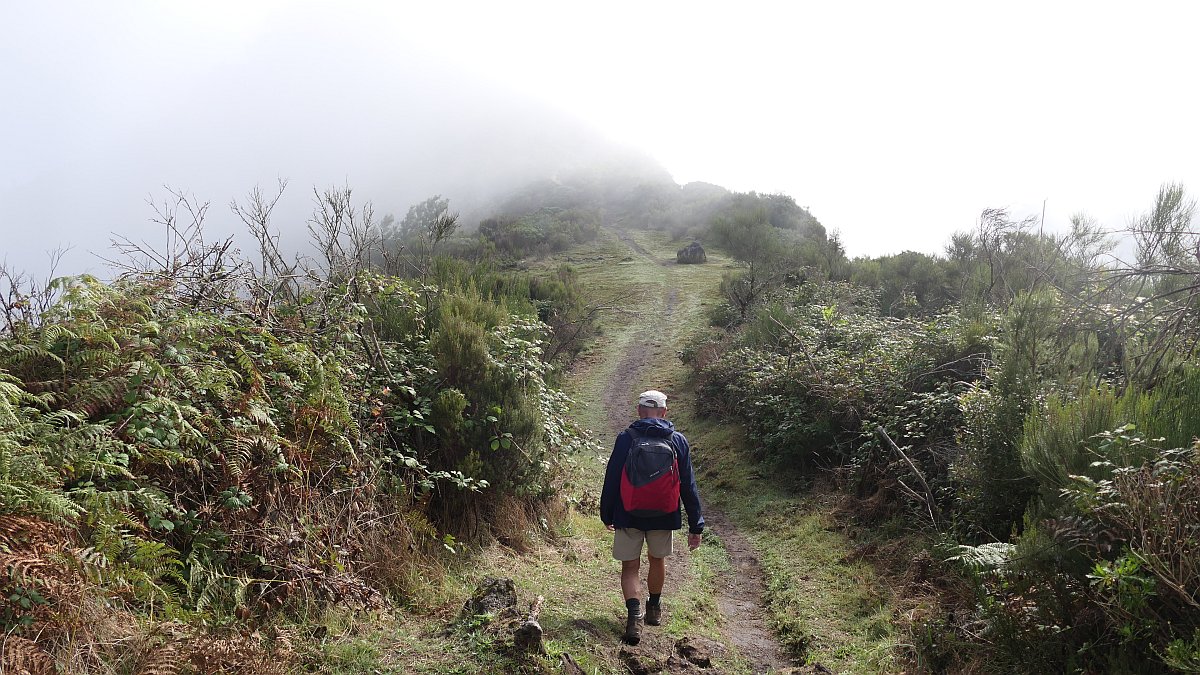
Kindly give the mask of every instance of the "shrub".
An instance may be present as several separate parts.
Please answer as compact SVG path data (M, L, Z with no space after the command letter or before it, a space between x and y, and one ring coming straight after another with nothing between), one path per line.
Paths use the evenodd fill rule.
M976 385L959 397L964 423L957 433L961 452L952 469L956 498L956 530L966 541L1007 541L1022 522L1022 516L1034 489L1034 483L1022 470L1017 445L1020 425L1024 418L1027 404L1022 400Z
M1086 476L1096 480L1109 477L1113 466L1137 466L1152 457L1153 449L1144 443L1129 443L1129 438L1158 439L1157 444L1172 447L1184 446L1200 434L1200 419L1194 413L1200 406L1200 369L1188 368L1176 372L1150 392L1129 386L1119 395L1111 385L1088 389L1069 399L1053 393L1026 418L1021 449L1023 467L1039 482L1039 498L1048 515L1063 515L1064 503L1062 491L1071 484L1071 476Z
M0 572L4 579L0 615L5 629L30 630L51 645L66 635L64 622L100 592L127 611L224 622L316 602L378 603L382 592L404 592L408 574L377 569L379 541L400 542L388 564L403 569L423 562L460 523L459 514L476 514L469 535L488 535L487 503L502 493L535 510L553 498L561 458L585 442L563 415L568 402L544 382L543 325L465 291L444 292L362 272L344 283L313 288L296 308L277 307L278 322L245 312L201 309L180 298L169 283L136 278L109 285L85 277L70 283L61 303L30 327L0 341ZM462 511L438 513L436 506L453 500ZM238 308L239 297L228 297L222 306Z
M479 226L479 235L494 246L497 251L516 257L538 256L564 250L572 245L593 240L599 231L600 217L596 211L582 208L568 209L545 207L521 216L497 216L484 219Z

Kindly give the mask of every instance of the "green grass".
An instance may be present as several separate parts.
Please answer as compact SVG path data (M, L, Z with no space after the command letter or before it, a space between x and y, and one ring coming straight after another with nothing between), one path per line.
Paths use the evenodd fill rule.
M784 470L771 471L755 464L746 455L746 441L740 428L692 418L686 422L693 431L698 453L705 458L696 470L707 500L727 514L758 549L767 585L767 606L772 627L788 652L841 673L878 673L897 669L892 659L898 637L892 622L892 594L869 563L853 560L854 543L835 526L833 501L825 494L812 492L806 482Z
M306 644L299 645L306 670L339 675L353 675L363 673L472 673L485 671L485 664L478 653L473 653L469 642L459 637L441 635L443 625L436 615L356 612L346 608L332 607L316 620L306 624L305 628L315 638Z

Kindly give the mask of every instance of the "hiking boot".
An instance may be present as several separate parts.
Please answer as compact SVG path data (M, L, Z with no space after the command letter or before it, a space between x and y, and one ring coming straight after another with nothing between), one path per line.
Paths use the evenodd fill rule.
M653 626L659 626L661 621L661 604L647 604L645 608L645 614L644 618L645 624Z
M641 610L634 612L630 612L628 615L624 637L625 642L631 645L635 646L640 642L641 632L641 621L644 615Z

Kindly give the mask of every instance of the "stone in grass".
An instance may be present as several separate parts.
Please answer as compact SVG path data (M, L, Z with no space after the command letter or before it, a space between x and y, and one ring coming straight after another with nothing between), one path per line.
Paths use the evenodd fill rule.
M471 598L466 601L462 611L461 618L466 619L482 615L490 616L494 618L516 614L517 596L514 581L510 578L485 577L476 589Z
M519 653L534 654L546 654L546 649L544 643L544 631L537 620L526 620L514 631L513 638L514 647Z
M519 652L529 654L545 654L546 650L543 639L545 634L538 620L540 612L545 601L544 597L539 595L528 615L515 630L513 636L514 648Z
M706 262L706 254L702 246L697 242L693 241L685 247L677 252L677 263L682 264L698 264Z
M561 656L561 673L564 675L586 675L586 672L582 668L569 654L564 652Z

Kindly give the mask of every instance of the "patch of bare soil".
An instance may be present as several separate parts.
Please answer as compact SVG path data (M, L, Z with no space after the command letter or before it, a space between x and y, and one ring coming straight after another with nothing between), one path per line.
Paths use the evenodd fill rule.
M770 673L790 666L791 662L768 627L763 599L765 584L762 569L753 546L722 513L709 510L705 514L706 526L721 538L730 560L731 573L718 580L718 604L725 621L725 633L751 667L754 673Z

